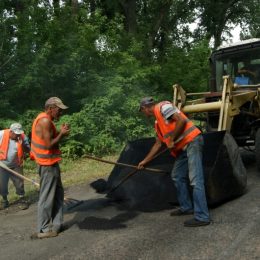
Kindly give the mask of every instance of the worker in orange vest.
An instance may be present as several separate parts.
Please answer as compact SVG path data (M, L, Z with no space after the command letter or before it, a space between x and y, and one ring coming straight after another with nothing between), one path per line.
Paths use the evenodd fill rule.
M191 227L202 226L210 224L210 221L205 192L202 159L203 138L199 129L176 107L170 102L164 101L157 104L156 105L152 97L146 97L141 100L139 110L144 113L147 117L153 116L156 119L155 124L155 129L157 134L157 138L155 143L145 158L139 163L138 168L142 169L146 163L150 161L159 150L162 144L165 143L171 152L172 156L176 158L172 173L172 177L177 191L177 195L180 206L181 207L171 213L171 216L179 216L193 214L193 218L184 222L184 226ZM191 185L193 198L191 200L189 189L189 184Z
M23 130L21 124L17 123L12 123L10 129L0 130L0 158L1 162L5 164L9 168L23 175L23 160L26 152L28 153L30 150L30 145L28 139L25 135ZM8 185L9 179L11 179L16 189L16 192L19 197L18 205L20 209L27 209L29 206L27 202L24 197L25 193L24 186L24 180L12 174L5 169L0 167L0 193L3 199L1 207L4 208L9 208L9 202L7 197L8 193Z
M59 143L63 137L69 134L70 130L67 124L63 124L59 132L57 130L53 121L54 120L58 120L62 114L62 111L68 108L58 97L50 97L45 103L45 111L39 114L34 121L32 126L31 147L31 152L32 156L38 165L38 171L40 178L40 189L38 205L38 209L37 232L30 237L35 238L48 238L57 236L61 229L63 218L63 208L64 192L61 180L59 162L61 159L61 152L59 148Z

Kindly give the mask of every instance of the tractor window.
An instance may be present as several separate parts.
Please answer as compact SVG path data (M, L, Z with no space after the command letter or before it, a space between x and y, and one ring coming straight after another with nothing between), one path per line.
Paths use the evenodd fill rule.
M242 78L248 78L248 85L253 85L260 84L260 59L250 59L242 62L239 62L238 65L237 76L241 77ZM245 85L247 85L246 83Z
M235 71L237 67L237 64L233 62L229 59L224 59L222 60L217 60L216 63L216 82L218 87L217 88L218 91L221 91L222 89L223 80L223 76L228 75L230 75L233 80L235 77Z
M244 66L245 68L245 66L244 62L238 62L238 70L242 69Z
M255 50L249 49L251 50L240 50L236 52L230 53L222 53L215 56L215 69L216 91L222 91L223 85L223 75L229 75L234 83L241 85L256 85L260 84L260 53L259 49L253 49ZM239 77L239 82L238 80Z

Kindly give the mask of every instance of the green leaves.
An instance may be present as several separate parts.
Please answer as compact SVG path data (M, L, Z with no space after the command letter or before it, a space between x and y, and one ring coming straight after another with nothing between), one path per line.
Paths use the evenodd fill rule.
M128 140L153 135L153 123L145 119L138 111L139 100L144 96L154 96L155 100L172 99L172 85L178 83L191 92L201 91L207 88L209 73L208 69L209 45L209 37L214 36L219 42L222 33L229 27L228 21L242 22L251 21L250 32L243 36L259 35L259 1L251 0L246 2L238 1L232 6L230 1L211 1L169 0L147 1L136 0L122 1L78 1L74 7L70 1L61 1L29 0L27 1L0 1L0 116L3 127L7 127L10 121L21 121L29 132L35 111L43 110L45 100L51 96L59 96L69 107L68 114L60 120L71 124L71 133L63 143L64 155L71 157L80 156L86 151L101 155L114 152ZM193 35L188 25L197 19L202 24L198 33Z

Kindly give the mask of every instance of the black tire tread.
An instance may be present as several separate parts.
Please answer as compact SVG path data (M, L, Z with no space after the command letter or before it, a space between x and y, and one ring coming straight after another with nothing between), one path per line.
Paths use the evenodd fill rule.
M260 128L258 128L256 132L255 139L255 149L256 165L259 172L260 170Z

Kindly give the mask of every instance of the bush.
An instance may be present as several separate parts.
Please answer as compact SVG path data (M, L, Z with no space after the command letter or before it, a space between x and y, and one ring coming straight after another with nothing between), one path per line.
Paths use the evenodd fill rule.
M82 156L85 152L84 145L82 143L75 140L69 140L64 144L66 145L61 145L61 149L63 157L69 158L71 159L75 159Z
M70 134L67 138L69 142L64 142L62 150L63 149L68 156L73 150L74 156L80 156L82 152L92 153L103 156L108 154L112 154L119 151L119 150L127 141L151 135L153 133L152 124L148 125L141 117L141 115L138 110L139 97L133 94L133 97L127 95L124 88L116 87L111 87L106 95L99 96L94 99L88 101L80 112L74 113L71 115L64 115L61 119L59 124L65 123L65 122L70 124L71 130ZM81 148L78 150L79 144Z

